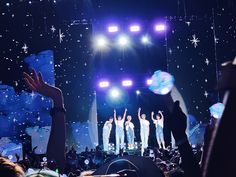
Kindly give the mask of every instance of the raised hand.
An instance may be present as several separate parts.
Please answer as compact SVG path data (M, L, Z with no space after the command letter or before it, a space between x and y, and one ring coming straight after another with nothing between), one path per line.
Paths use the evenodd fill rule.
M154 112L151 112L151 116L153 117L154 116Z
M141 108L139 108L138 111L138 116L139 120L141 120L140 111L141 113Z
M63 106L63 98L61 90L59 88L49 85L44 81L41 73L36 73L36 72L33 68L32 75L32 76L24 72L24 80L25 80L28 87L33 91L35 91L45 96L52 98L54 102L55 105L56 103L56 106Z

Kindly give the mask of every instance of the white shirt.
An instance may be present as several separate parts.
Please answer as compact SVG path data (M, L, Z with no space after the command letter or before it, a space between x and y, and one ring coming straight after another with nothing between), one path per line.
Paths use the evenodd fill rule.
M110 121L106 121L103 127L104 130L111 131L112 127L112 124L110 123L108 122Z
M163 128L164 126L164 122L163 118L159 120L154 119L156 120L153 121L155 125L156 128L158 124L160 126Z
M132 122L126 121L125 126L126 126L126 130L130 129L128 128L134 129L134 124Z
M116 126L118 126L120 128L124 129L124 120L122 119L120 120L115 121Z
M150 123L148 120L144 119L140 119L140 127L141 131L147 131L145 130L149 131L149 127Z

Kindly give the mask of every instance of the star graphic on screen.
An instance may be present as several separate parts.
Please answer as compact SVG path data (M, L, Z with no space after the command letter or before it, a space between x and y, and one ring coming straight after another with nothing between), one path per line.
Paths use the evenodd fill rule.
M33 92L29 95L33 98L35 95L35 93Z
M207 60L206 58L205 62L208 66L210 62L208 59Z
M25 43L22 48L24 52L24 53L28 53L28 47Z
M204 93L204 95L207 99L208 95L208 92L206 91Z
M219 38L215 37L214 38L214 42L217 44L219 40Z
M190 40L191 42L194 46L195 49L198 45L198 44L200 41L196 36L195 34L193 35L192 36L193 39Z
M173 53L173 52L171 48L170 47L168 51L170 55Z
M189 27L191 23L192 22L187 21L189 22L185 22Z
M50 29L51 29L51 30L53 34L56 30L56 28L52 25Z
M65 37L64 33L61 32L61 29L59 29L59 42L61 43L62 42L64 37Z

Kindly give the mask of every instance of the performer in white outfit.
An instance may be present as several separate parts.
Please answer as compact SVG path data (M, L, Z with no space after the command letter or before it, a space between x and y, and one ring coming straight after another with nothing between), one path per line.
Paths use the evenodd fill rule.
M138 116L140 123L140 133L142 145L141 151L141 155L143 155L144 151L144 149L148 147L148 142L150 127L149 129L150 123L147 119L146 121L146 115L144 114L140 115L141 109L140 107L138 110Z
M125 123L126 132L127 136L128 144L128 149L133 149L134 147L134 136L135 138L134 133L134 124L131 122L132 118L129 114L127 117L127 121Z
M161 111L158 111L158 115L157 113L156 118L154 118L154 112L151 113L151 117L156 128L156 136L157 142L159 146L159 148L161 148L165 149L165 145L164 136L163 129L164 117Z
M108 121L106 121L103 127L103 147L104 151L108 152L106 151L110 150L108 148L109 144L109 140L112 127L113 118L111 116Z
M118 121L116 118L116 110L114 110L114 120L116 127L116 154L119 154L120 150L120 148L123 149L124 147L124 123L126 115L127 109L125 109L124 113L123 118L120 116L118 116Z

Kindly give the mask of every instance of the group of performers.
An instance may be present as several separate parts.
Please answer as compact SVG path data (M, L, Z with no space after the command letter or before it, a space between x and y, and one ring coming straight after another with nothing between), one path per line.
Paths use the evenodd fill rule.
M132 122L132 116L128 115L126 120L127 109L125 109L123 116L117 116L116 114L116 110L114 110L114 117L110 117L105 123L103 127L103 145L104 151L108 151L109 140L112 127L113 120L114 120L116 127L116 152L117 154L121 151L119 150L124 148L124 133L126 132L128 144L128 149L133 149L134 147L134 140L135 136L134 131L134 125ZM148 146L148 141L150 130L150 123L146 118L146 114L141 114L141 108L139 108L138 111L138 117L140 124L140 130L141 144L142 144L141 149L141 153L142 155L144 151ZM165 148L164 136L163 131L163 125L164 117L161 111L158 111L158 112L154 118L155 113L153 111L151 114L151 118L156 128L156 136L157 142L160 148ZM124 130L125 127L125 131Z

